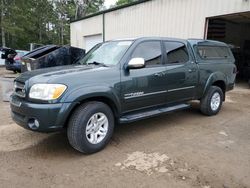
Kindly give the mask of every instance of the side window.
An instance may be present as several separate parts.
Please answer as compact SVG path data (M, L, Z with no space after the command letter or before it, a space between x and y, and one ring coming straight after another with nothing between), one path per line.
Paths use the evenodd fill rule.
M199 46L197 47L198 51L199 54L202 59L206 59L223 58L228 58L230 57L230 53L228 48L226 47L220 46L222 47L218 46Z
M168 64L181 63L186 63L189 59L189 57L188 52L186 47L183 43L179 42L174 42L170 41L168 42L164 42L165 47L167 56L167 62Z
M144 42L139 44L134 51L132 55L132 58L143 58L145 61L146 67L149 67L161 65L161 56L162 58L161 49L161 45L160 41L147 41L149 42Z

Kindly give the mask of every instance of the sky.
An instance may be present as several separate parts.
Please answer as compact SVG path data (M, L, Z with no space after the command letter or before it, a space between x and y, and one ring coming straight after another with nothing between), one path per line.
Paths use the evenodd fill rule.
M114 5L117 0L105 0L104 5L108 8L111 6L109 5Z

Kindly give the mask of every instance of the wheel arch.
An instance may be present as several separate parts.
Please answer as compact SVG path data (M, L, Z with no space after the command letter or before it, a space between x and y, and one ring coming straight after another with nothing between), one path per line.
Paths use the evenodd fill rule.
M109 106L112 111L114 115L115 120L117 120L119 116L120 112L120 109L116 102L109 97L103 95L99 95L97 96L85 97L77 99L70 107L64 122L64 127L67 127L67 125L72 113L81 105L88 102L94 101L98 102L102 102L107 105Z
M226 85L227 81L226 77L223 73L219 72L214 72L216 73L211 74L206 83L206 85L203 91L203 96L205 95L211 86L216 86L220 88L223 92L224 96L223 97L223 101L225 101Z
M225 101L226 86L226 83L222 80L219 80L215 81L213 84L212 82L212 86L216 86L220 88L222 90L223 94L223 101Z

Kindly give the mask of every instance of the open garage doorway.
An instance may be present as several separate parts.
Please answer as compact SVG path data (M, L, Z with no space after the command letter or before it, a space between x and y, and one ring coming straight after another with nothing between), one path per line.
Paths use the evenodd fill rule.
M207 18L205 38L224 42L230 45L236 60L236 64L239 72L238 78L242 78L246 80L250 80L250 12L243 12L241 13L232 14L228 15L224 15L213 17Z

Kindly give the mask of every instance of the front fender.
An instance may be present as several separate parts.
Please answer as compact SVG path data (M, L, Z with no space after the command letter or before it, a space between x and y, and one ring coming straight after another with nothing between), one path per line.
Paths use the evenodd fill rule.
M114 104L118 111L119 114L121 107L121 106L119 98L119 94L117 90L107 85L103 85L99 86L97 85L95 86L83 86L73 90L65 95L61 100L62 102L67 103L73 103L71 104L79 103L90 98L95 98L100 97L108 99Z

